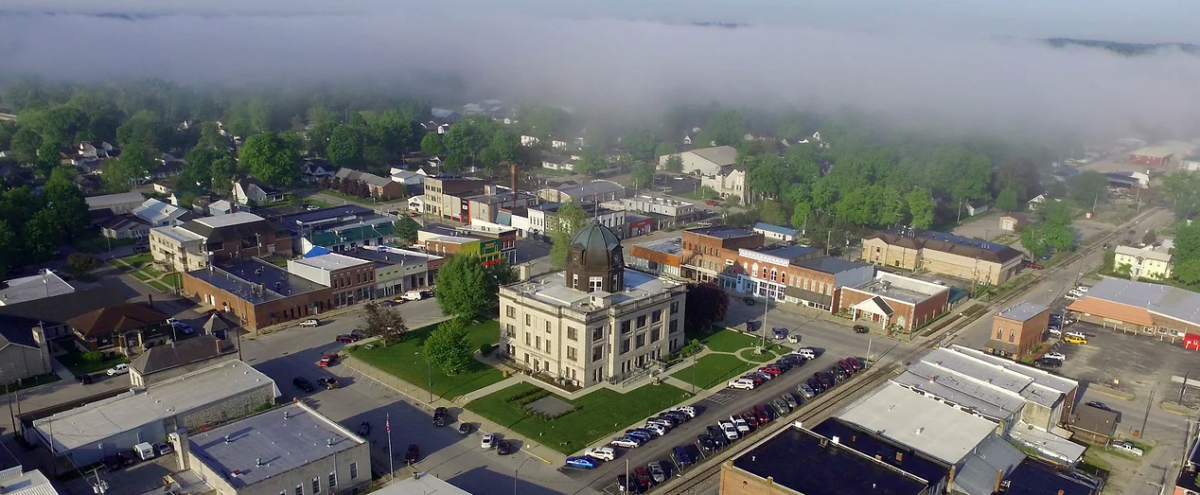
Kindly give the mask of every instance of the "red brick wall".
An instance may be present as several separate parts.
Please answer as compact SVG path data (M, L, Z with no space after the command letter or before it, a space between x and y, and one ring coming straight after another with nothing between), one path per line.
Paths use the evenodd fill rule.
M947 310L949 303L949 291L944 291L939 294L916 305L912 328L925 324Z
M835 302L835 307L849 311L852 306L880 294L860 291L849 287L844 287L840 290L834 292L841 295ZM905 326L910 329L914 319L915 306L884 298L894 312L891 318L891 324L895 324L902 315L905 320Z
M333 289L326 288L257 305L252 304L232 294L211 285L184 272L181 276L183 295L221 310L227 305L232 310L235 319L245 318L242 326L250 331L277 323L309 317L332 308Z
M223 243L220 251L213 251L213 263L227 261L236 258L246 258L264 256L269 255L269 246L273 244L275 247L275 252L289 258L292 254L292 241L290 237L281 237L277 238L274 234L269 234L262 239L262 253L255 245L249 248L241 247L242 243L242 239L234 240L228 240ZM252 239L252 243L258 241Z

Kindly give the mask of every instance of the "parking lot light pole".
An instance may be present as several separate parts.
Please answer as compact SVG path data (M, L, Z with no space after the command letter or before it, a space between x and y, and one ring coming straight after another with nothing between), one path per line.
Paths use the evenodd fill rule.
M433 400L432 379L431 365L426 358L428 378L429 403L432 407ZM417 352L413 354L420 357L420 352Z
M519 478L519 472L521 468L525 465L525 463L535 458L531 456L525 459L518 467L515 471L514 476L513 495L517 495L518 482Z

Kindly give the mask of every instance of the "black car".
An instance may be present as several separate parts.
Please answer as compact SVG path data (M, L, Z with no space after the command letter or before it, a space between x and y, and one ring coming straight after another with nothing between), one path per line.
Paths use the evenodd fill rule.
M667 411L659 415L660 417L664 416L668 416L677 420L677 424L689 421L691 417L682 412L678 411Z
M315 388L312 383L303 377L295 377L292 382L295 387L300 390L307 393L311 393L315 391Z
M836 383L834 376L828 372L820 372L815 374L815 377L820 381L823 386L825 390L832 388Z
M755 304L755 299L750 297L744 297L743 300L744 303L750 306L754 306Z
M498 455L509 455L514 451L512 444L507 440L500 440L496 442L496 451Z
M1037 367L1052 369L1059 369L1062 365L1062 361L1057 359L1047 358L1041 358L1036 361Z
M1090 401L1085 404L1091 407L1107 411L1111 411L1111 409L1105 404L1101 402L1095 401Z
M686 448L682 446L677 446L672 449L671 454L679 467L683 468L692 464L692 456L688 453Z
M468 422L464 422L460 424L458 431L461 435L465 435L470 434L473 428L473 424Z
M368 437L371 431L371 426L368 421L364 421L360 423L358 428L357 433L360 437Z
M711 452L717 449L717 446L711 439L707 434L700 434L697 438L697 444L702 452Z
M835 380L839 382L843 381L849 378L850 375L840 366L834 365L828 371L835 376Z
M772 365L785 373L791 370L792 366L789 362L783 359L777 361Z
M853 329L854 329L855 333L864 334L869 333L870 331L868 327L864 325L854 325Z
M807 381L807 385L817 394L824 392L825 388L823 384L816 378L812 378Z
M89 385L94 382L92 376L87 374L82 374L74 376L81 384L85 385Z
M418 462L419 458L419 447L415 444L410 444L405 454L404 460L409 464L413 463Z
M722 429L716 426L707 426L707 434L710 440L719 448L723 447L728 444L728 440Z
M435 426L442 427L446 425L447 421L447 409L444 407L439 407L435 409L433 416L433 423Z

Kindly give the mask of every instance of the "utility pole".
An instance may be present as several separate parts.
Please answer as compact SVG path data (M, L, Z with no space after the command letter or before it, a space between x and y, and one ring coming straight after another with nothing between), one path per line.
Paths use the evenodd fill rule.
M1094 199L1093 207L1091 211L1091 212L1094 217L1098 201L1098 193L1097 193Z
M1148 419L1148 415L1154 400L1155 393L1155 389L1152 389L1149 396L1146 409L1144 414L1143 421L1141 428L1139 431L1139 438L1145 438L1145 429Z
M962 211L963 199L960 199L957 215L957 218L956 223L961 223L961 215Z
M825 256L829 256L829 244L830 246L832 230L827 231L827 240L825 248Z

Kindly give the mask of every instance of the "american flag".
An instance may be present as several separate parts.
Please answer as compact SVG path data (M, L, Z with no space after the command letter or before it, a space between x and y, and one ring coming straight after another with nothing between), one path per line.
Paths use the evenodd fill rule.
M390 419L389 417L386 421L385 419L385 428L386 432L390 434Z

